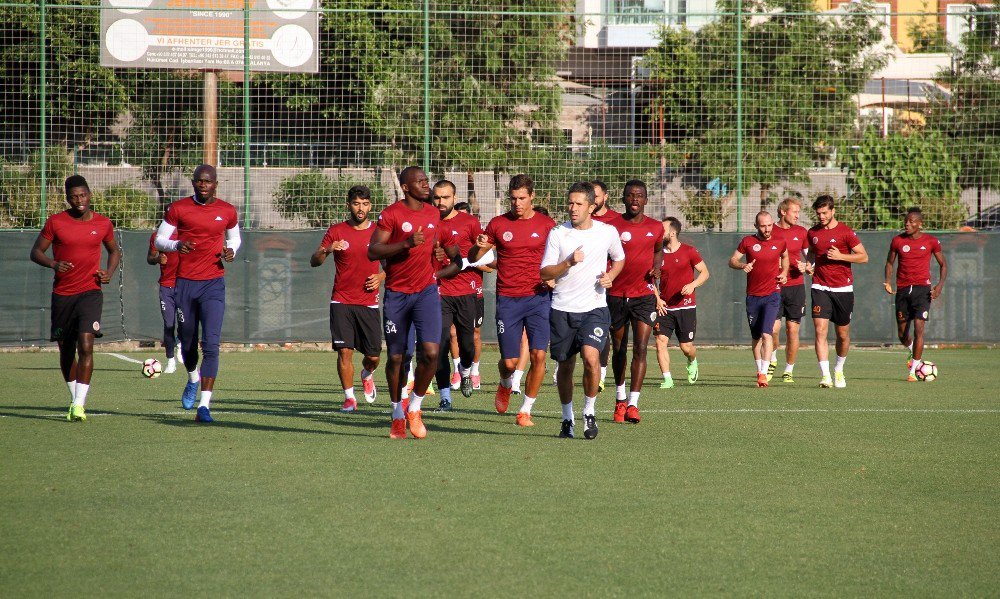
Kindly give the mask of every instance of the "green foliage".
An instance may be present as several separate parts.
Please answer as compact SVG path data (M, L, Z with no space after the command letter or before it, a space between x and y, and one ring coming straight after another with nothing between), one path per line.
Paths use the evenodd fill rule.
M860 145L850 157L848 181L852 199L858 203L862 213L858 229L871 229L891 227L900 221L908 206L926 204L933 207L925 217L925 225L932 229L954 228L965 215L960 198L962 189L959 180L961 164L946 138L934 130L906 135L895 133L883 139L875 129L869 128L866 132Z
M73 170L72 158L65 146L49 146L43 163L42 150L36 150L29 155L27 166L10 164L0 160L0 227L19 228L38 228L47 216L58 212L66 207L63 183ZM41 184L43 168L46 176L46 195L47 207L46 214L41 214L42 198L42 188Z
M938 22L937 15L933 14L927 2L923 2L922 11L930 16L920 18L912 17L907 27L907 32L913 43L912 51L916 53L938 53L949 52L951 48L947 40L945 29Z
M116 228L135 229L146 229L156 227L157 221L150 216L159 214L156 201L145 191L126 183L111 186L105 189L93 192L92 205L93 210L110 219L114 224Z
M704 191L685 190L685 198L676 203L686 221L688 228L703 227L707 231L711 231L717 228L721 231L723 222L733 211L732 206L727 206L728 196L717 198L708 192Z
M346 204L347 194L350 188L356 185L367 185L371 191L373 214L386 205L386 199L382 187L377 182L365 181L341 177L336 178L328 176L319 170L308 170L282 180L273 195L275 209L286 218L292 219L303 218L309 227L320 228L345 220L348 215Z

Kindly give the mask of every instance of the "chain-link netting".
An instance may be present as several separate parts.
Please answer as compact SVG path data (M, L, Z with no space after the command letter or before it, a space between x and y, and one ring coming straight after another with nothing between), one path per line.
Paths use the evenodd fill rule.
M922 205L928 229L997 225L990 209L1000 202L1000 4L933 4L905 13L900 5L799 0L745 2L700 0L523 1L488 10L479 2L399 0L336 2L303 11L318 15L318 73L266 72L232 63L231 70L102 67L102 51L132 59L150 45L181 42L155 36L155 23L170 21L142 0L88 0L81 4L0 5L0 228L39 228L47 215L63 208L62 180L73 171L87 176L95 193L94 207L122 228L150 228L160 219L163 204L189 193L192 167L206 160L220 166L220 196L235 204L249 229L319 228L344 217L345 191L358 182L371 186L376 209L399 197L394 173L407 164L423 165L435 178L449 178L483 221L504 210L506 185L512 173L527 172L537 181L537 202L560 212L566 187L578 179L602 179L617 199L626 179L641 178L650 185L650 215L678 215L689 229L748 230L757 210L793 195L807 204L823 193L836 198L838 218L859 229L897 228L906 206ZM166 4L190 9L196 32L233 47L269 48L278 56L276 38L262 39L256 28L264 8L303 7L303 2L252 3L245 29L231 23L213 32L210 19L245 15L231 1L185 0ZM153 22L148 36L118 38L115 47L101 34L103 17L142 12Z

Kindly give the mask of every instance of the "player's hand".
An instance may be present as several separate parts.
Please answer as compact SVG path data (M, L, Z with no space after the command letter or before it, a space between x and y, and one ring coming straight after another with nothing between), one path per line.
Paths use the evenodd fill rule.
M809 269L809 264L804 261L796 261L795 265L798 271L802 273L807 273Z
M654 268L650 269L650 270L648 274L649 278L650 278L655 281L656 279L660 278L661 274L661 273L660 269L654 267Z
M787 283L788 278L786 274L778 274L777 279L778 283L783 284Z
M421 225L415 233L408 239L409 247L415 247L423 244L425 240L424 234L422 230L422 226Z
M656 298L656 310L659 315L667 315L666 302L662 298Z
M695 287L692 283L688 283L681 288L681 294L685 296L689 296L694 293Z
M111 279L110 274L106 270L102 269L97 269L96 276L98 280L101 284L106 284L110 283Z
M167 262L168 257L165 253L161 252L159 252L157 257L158 259L158 263L161 265L165 265Z
M612 287L613 279L609 275L609 273L605 272L600 275L597 280L600 285L606 289Z
M839 249L835 248L830 248L826 254L828 259L835 260L843 260L846 255L842 253Z
M895 294L890 283L883 283L883 286L885 290L888 294L893 295ZM934 296L933 292L933 288L932 290L932 300Z
M337 240L332 242L328 248L326 248L327 255L336 251L342 251L348 249L348 243L343 240Z
M365 286L366 291L374 291L378 290L381 284L385 277L384 272L379 272L371 275L366 279Z
M74 267L73 263L66 261L54 261L51 268L57 272L62 273L66 272L70 270Z
M489 237L483 233L478 235L477 234L476 242L476 246L487 249L493 246L489 241Z
M187 254L192 252L195 248L195 243L187 241L181 241L178 246L177 251L182 254Z
M745 265L742 270L746 273L750 273L753 270L754 266L755 260L752 260Z
M450 264L450 261L445 251L441 246L440 241L436 241L434 248L434 259L439 262L445 264Z
M554 279L550 279L542 282L550 289L554 289L555 285L555 281Z
M940 284L931 288L931 298L932 300L936 300L940 295L942 290L942 286Z
M219 256L226 262L231 263L234 261L235 253L232 248L225 247Z
M585 257L584 253L582 250L582 246L579 246L568 258L570 266L577 264L583 261Z

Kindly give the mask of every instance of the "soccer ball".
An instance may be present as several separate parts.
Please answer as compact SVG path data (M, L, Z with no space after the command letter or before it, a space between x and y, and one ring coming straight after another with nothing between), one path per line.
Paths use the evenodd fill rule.
M148 378L157 378L162 372L162 365L156 358L147 358L142 365L142 374Z
M929 382L934 381L938 376L938 368L933 362L925 361L916 369L915 374L920 381Z

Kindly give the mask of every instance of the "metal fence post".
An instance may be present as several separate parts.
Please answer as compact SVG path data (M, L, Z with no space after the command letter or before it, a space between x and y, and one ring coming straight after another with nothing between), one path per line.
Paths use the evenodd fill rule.
M47 67L46 40L47 0L39 0L40 11L39 40L40 64L40 151L41 167L39 228L45 220L47 215L47 139L46 132L47 110Z
M243 184L244 191L243 222L243 228L248 229L251 223L250 153L251 131L250 87L251 83L250 60L250 2L244 2L244 61L243 102L244 117L243 122L244 149L243 154L244 169Z
M423 168L429 175L430 165L430 142L431 138L430 121L430 74L429 69L430 51L429 47L430 43L430 0L424 0L423 5L423 30L424 58L423 62L424 110Z
M737 216L736 231L743 231L743 129L742 78L742 37L743 33L742 22L742 0L737 0L736 7L737 48L736 81L737 106L736 157L736 173L737 179L736 183L737 205L736 212Z

